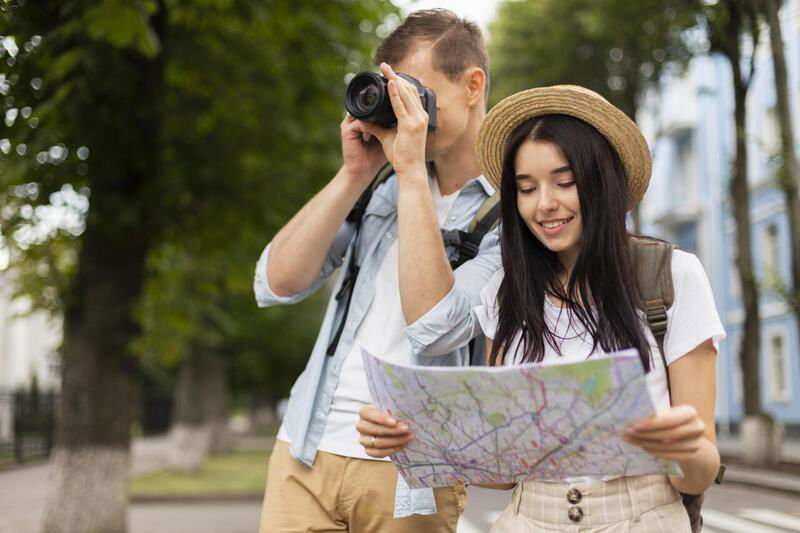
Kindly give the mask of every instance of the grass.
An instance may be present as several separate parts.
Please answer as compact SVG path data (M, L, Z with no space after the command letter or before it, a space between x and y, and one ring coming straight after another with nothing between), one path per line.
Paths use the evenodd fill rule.
M269 454L263 450L240 450L223 455L208 458L199 473L193 475L175 473L163 470L144 475L131 482L131 495L136 496L199 496L208 494L221 495L246 495L263 494L266 480L266 473Z
M13 453L10 452L0 451L0 467L5 466L9 464L14 464L15 460Z

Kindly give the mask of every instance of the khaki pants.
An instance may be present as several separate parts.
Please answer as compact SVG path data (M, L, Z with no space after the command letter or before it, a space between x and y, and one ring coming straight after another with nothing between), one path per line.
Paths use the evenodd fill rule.
M463 511L467 494L463 487L445 487L434 489L437 513L432 515L415 515L399 519L393 518L395 491L398 473L391 462L350 458L323 452L318 452L312 469L290 456L287 442L277 440L270 459L265 497L261 516L260 533L318 532L350 531L356 533L402 533L406 532L417 533L455 532L458 519Z
M513 493L511 502L494 525L490 533L540 532L633 533L687 533L691 531L688 515L682 504L679 494L664 475L652 475L620 478L606 482L576 483L554 483L535 481L518 484Z

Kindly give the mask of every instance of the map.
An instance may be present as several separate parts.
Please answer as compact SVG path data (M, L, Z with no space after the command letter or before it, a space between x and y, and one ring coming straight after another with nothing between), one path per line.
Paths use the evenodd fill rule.
M361 350L370 390L375 405L408 424L415 437L408 447L391 458L410 487L417 488L451 485L460 480L467 484L490 483L511 483L528 479L561 480L586 476L626 476L650 474L681 474L677 464L657 459L622 439L624 429L632 423L655 412L646 384L643 367L636 351L630 350L577 363L533 364L499 367L432 367L397 365L382 360Z

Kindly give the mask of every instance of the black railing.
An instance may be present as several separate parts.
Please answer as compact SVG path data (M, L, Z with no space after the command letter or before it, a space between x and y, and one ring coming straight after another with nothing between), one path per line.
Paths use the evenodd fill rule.
M19 390L8 393L0 393L0 468L9 464L17 464L48 457L53 445L57 396L52 392Z

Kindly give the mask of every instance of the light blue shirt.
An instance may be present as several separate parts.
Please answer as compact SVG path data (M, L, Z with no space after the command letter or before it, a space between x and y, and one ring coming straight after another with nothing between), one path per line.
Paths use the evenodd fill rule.
M267 265L271 245L267 245L256 265L254 287L257 304L261 307L299 302L321 287L337 268L341 267L317 338L306 367L293 386L282 428L289 435L291 456L312 467L322 437L344 359L352 347L355 334L369 307L374 293L376 275L387 251L397 238L397 176L393 175L375 190L365 212L360 233L357 258L360 269L354 288L348 316L335 353L328 357L326 352L344 309L345 298L338 300L334 296L340 289L353 253L354 224L346 222L338 231L318 277L308 289L292 296L277 296L270 287L267 278ZM405 329L412 348L411 364L445 366L468 365L470 361L468 343L479 331L479 325L471 309L480 304L480 290L501 266L498 232L496 228L483 238L477 256L454 271L455 282L448 294L420 319ZM466 183L457 196L442 229L467 230L481 204L494 190L484 177L480 176ZM395 505L395 516L436 512L432 489L409 489L399 476ZM448 246L447 253L452 260L457 254L457 250Z

